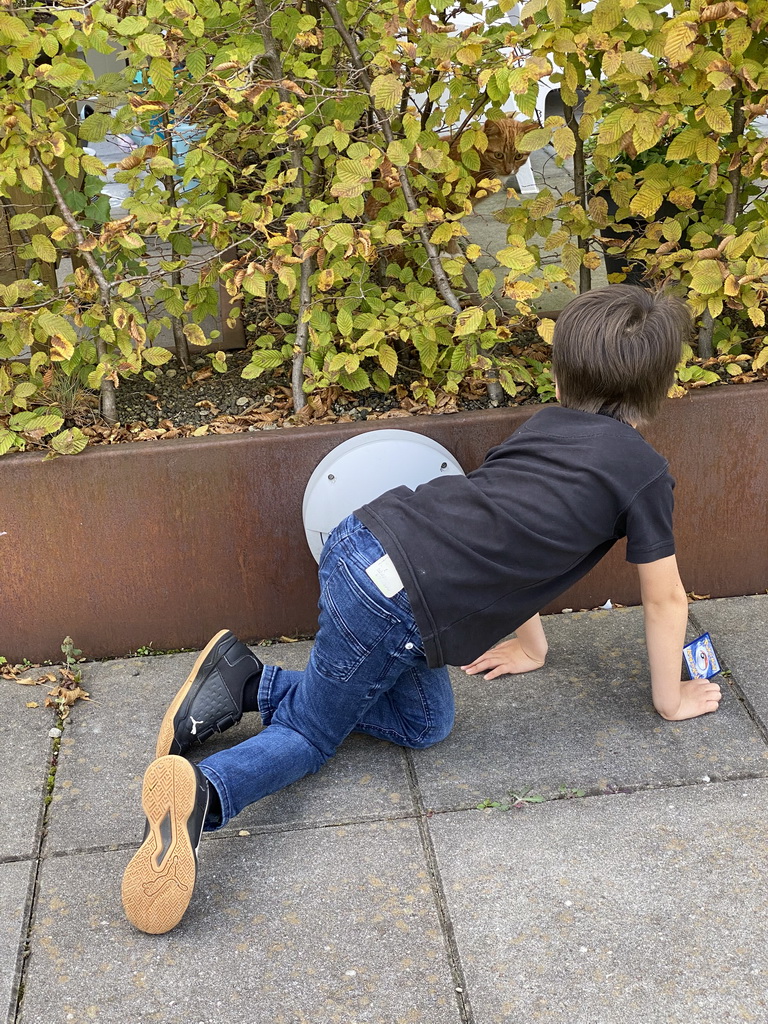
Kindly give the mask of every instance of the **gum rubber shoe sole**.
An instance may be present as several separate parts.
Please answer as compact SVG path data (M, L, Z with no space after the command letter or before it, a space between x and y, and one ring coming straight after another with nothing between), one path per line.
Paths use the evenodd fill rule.
M188 823L194 811L198 790L193 766L181 757L169 756L161 758L150 765L144 777L142 802L149 826L148 835L126 868L122 883L122 903L129 921L141 931L152 934L166 933L177 925L188 907L193 892L196 875L196 853L189 836Z
M174 737L174 719L191 686L196 680L197 674L204 661L218 641L230 631L225 629L218 632L200 653L188 677L175 696L165 714L160 727L156 747L155 757L159 758L170 753Z

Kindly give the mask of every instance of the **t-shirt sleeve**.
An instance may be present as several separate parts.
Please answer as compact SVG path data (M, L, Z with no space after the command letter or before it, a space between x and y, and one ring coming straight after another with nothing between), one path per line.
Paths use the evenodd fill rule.
M626 561L636 564L652 562L675 554L675 549L672 520L674 501L673 491L674 481L666 471L652 481L636 495L626 513L626 532L627 540Z

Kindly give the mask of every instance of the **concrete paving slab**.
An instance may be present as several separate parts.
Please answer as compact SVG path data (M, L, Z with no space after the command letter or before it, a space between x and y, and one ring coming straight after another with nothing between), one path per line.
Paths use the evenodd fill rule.
M0 1019L11 1024L14 1020L22 961L23 947L26 935L27 911L27 902L36 861L17 861L8 863L0 863Z
M691 606L691 615L704 631L709 631L720 659L732 673L735 682L764 725L768 728L768 615L768 594L737 598L719 599L696 602Z
M84 666L84 684L93 699L74 708L63 735L48 829L48 850L74 851L139 841L144 824L141 808L141 786L145 769L153 757L157 730L166 707L194 664L196 653L92 663ZM224 830L225 834L253 828L269 828L294 822L338 822L413 813L403 750L364 736L352 736L345 742L336 757L316 775L307 778L249 808ZM299 643L255 649L263 660L278 661L288 668L303 668L312 645ZM245 739L261 727L258 714L249 714L233 729L200 747L198 760L220 748Z
M0 791L0 816L4 825L0 832L0 860L7 858L29 858L36 854L42 813L44 789L48 772L52 742L48 734L55 723L53 713L43 707L46 695L51 686L22 686L12 681L0 679L0 694L2 701L2 714L0 718L0 777L3 781ZM39 669L30 671L29 678L35 678L43 673ZM27 708L27 702L40 704L38 708Z
M201 874L194 900L178 929L164 936L147 936L132 929L122 915L118 891L128 852L105 852L53 858L44 865L32 936L33 945L19 1024L92 1024L159 1021L163 1024L267 1024L460 1024L455 993L415 822L399 821L237 838L205 838L201 846Z
M440 809L472 806L484 800L502 800L510 790L554 794L561 786L591 790L681 783L705 777L716 778L768 774L768 748L758 728L724 681L725 694L718 713L683 723L665 722L653 711L640 608L549 616L545 624L550 646L547 666L538 672L486 681L454 672L457 712L453 733L442 743L413 757L426 807Z
M764 825L768 811L768 782L760 780L549 803L517 812L479 811L433 816L430 823L476 1024L705 1024L768 1020L768 850Z

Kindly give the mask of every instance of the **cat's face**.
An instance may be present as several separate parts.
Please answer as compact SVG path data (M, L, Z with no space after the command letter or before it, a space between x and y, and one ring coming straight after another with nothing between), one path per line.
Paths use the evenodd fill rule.
M528 159L529 154L518 151L517 144L524 134L539 126L534 122L521 122L510 116L502 120L487 121L482 127L488 140L488 146L485 152L480 154L480 172L482 176L504 178L517 171Z

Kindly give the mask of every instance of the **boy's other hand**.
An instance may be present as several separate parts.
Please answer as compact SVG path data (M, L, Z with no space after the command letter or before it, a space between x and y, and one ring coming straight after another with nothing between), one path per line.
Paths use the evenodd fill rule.
M719 684L715 683L710 680L697 679L683 680L680 685L680 698L678 708L674 710L668 706L664 708L655 708L664 719L671 721L680 721L700 716L717 710L722 696Z
M484 680L489 681L505 674L520 674L541 668L545 662L545 656L536 657L529 654L524 650L519 639L516 637L503 642L486 652L471 663L460 667L469 675L484 674Z

